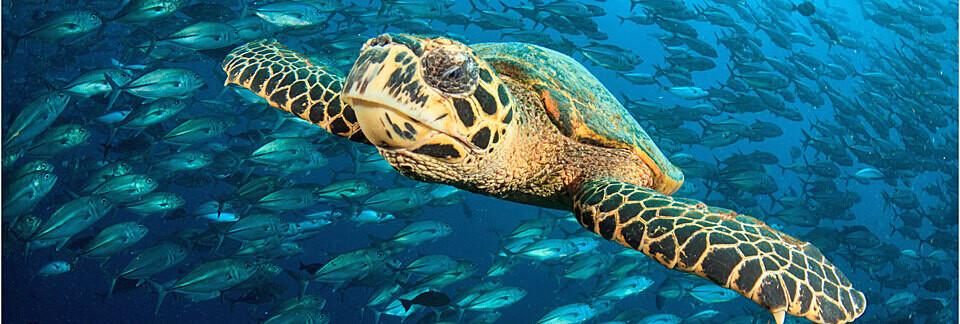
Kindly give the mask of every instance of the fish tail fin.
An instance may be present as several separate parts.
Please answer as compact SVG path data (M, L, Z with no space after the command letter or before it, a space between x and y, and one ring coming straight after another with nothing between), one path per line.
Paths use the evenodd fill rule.
M248 6L247 1L239 1L240 3L240 13L239 17L246 17L249 9Z
M218 232L217 234L218 238L217 244L215 246L211 252L211 253L216 254L220 247L221 247L224 240L225 236L222 232Z
M626 105L630 103L631 101L631 100L625 91L621 91L620 93L621 99L622 104Z
M302 299L305 295L310 281L309 279L299 274L298 272L289 270L284 271L293 279L298 282L299 289L298 293L298 298Z
M457 322L462 322L462 321L465 311L462 307L459 307L455 306L457 313L457 318L458 318Z
M104 15L101 15L103 22L104 25L108 22L112 22L120 18L120 14L123 13L123 8L127 6L131 0L121 0L120 3L119 8L115 9L117 12L115 15L108 17Z
M102 154L103 160L107 160L113 146L112 144L118 130L118 127L111 127L110 132L106 141L100 146L104 149Z
M801 149L805 150L807 146L811 145L810 144L813 140L809 133L808 134L806 130L802 128L801 129L802 140L801 143Z
M384 264L387 268L395 272L401 272L405 269L404 268L403 266L397 266L392 263L388 262Z
M662 67L658 64L654 64L654 66L653 66L656 72L655 71L654 77L657 77L665 74L665 73Z
M381 4L377 12L377 17L381 17L388 9L388 5L387 1L381 1Z
M70 238L68 237L61 240L60 241L57 245L55 251L60 251L66 244L69 240Z
M118 84L112 77L105 73L104 76L111 88L109 95L108 103L106 111L110 111L115 104L116 101L124 90L124 86Z
M144 50L144 55L146 59L150 59L153 51L155 50L157 45L159 41L159 39L156 35L152 35L152 36L149 42L145 51Z
M110 298L112 296L112 292L114 291L116 283L119 277L115 276L111 278L108 288L108 290L104 298L105 300Z
M380 319L383 313L382 311L372 310L373 314L374 312L374 317L375 321L374 322L375 324L379 324Z
M620 21L620 25L623 25L625 23L626 19L627 18L619 15L616 15L616 16L619 20Z
M11 34L12 41L8 42L11 45L7 48L3 48L3 57L9 57L13 55L16 51L20 43L25 36L20 34Z
M467 1L469 2L471 9L470 8L470 13L475 13L480 11L479 7L476 4L475 0L471 0ZM503 7L503 11L506 12L510 7L505 4L504 2L500 1L501 6Z
M24 261L27 261L28 258L31 250L31 245L32 241L27 241L24 245Z
M730 74L730 78L733 78L738 76L735 71L733 67L729 64L727 64L726 67L728 71Z
M655 305L656 305L657 310L662 310L663 306L666 301L666 298L658 294L656 297Z
M399 299L400 302L405 311L408 311L412 305L412 301L407 299Z
M709 198L713 191L713 187L715 186L708 185L704 187L706 187L706 191L704 196L704 200L709 199Z
M284 269L284 271L287 275L293 279L298 281L302 279L302 276L296 271L290 270L288 269Z
M889 207L891 203L891 199L888 193L884 192L881 192L881 195L884 203L883 208L884 211L886 211Z
M152 286L158 294L158 299L155 307L154 314L158 314L163 301L167 295L168 291L161 285L152 280L146 280L146 282Z

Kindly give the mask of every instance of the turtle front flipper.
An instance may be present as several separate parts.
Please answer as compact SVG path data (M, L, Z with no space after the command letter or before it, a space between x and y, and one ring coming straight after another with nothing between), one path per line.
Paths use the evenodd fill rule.
M667 196L647 188L611 179L597 179L584 182L575 194L573 210L580 224L605 238L640 251L669 268L691 273L709 279L721 286L736 291L770 310L779 324L783 321L784 312L820 323L846 323L854 320L864 312L866 303L864 295L853 288L851 282L812 245L771 228L757 219L725 209L709 207L697 201Z
M234 84L244 87L267 101L271 106L286 111L323 128L333 134L345 137L355 141L367 143L367 139L362 133L353 108L343 103L341 97L343 77L324 65L312 62L305 56L287 48L275 40L267 39L251 42L236 48L227 55L222 64L222 68L227 74L225 85Z

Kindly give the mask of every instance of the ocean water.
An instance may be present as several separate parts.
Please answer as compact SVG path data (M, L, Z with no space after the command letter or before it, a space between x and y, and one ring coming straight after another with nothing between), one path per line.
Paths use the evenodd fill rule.
M766 323L772 319L768 310L703 278L668 269L649 258L585 230L568 210L549 210L460 190L446 197L447 187L420 184L384 166L369 145L349 141L294 119L234 85L226 87L221 63L233 48L261 38L272 38L345 78L366 40L386 32L450 38L468 45L487 42L528 42L554 49L580 62L621 102L663 152L687 177L676 195L750 215L802 241L814 243L866 298L866 309L856 323L957 323L957 5L942 1L812 1L817 10L809 16L789 1L479 1L346 1L340 2L158 1L169 14L155 15L150 1L112 2L4 1L2 86L3 166L2 320L14 323L249 323L269 320L274 305L300 295L301 280L310 276L303 265L332 268L331 259L366 250L361 269L337 269L342 280L311 280L305 294L325 299L324 305L304 306L291 322L314 320L343 323L401 322L384 309L418 288L439 292L452 301L431 307L416 306L402 322L536 323L561 305L583 304L554 322L649 323L658 318L669 323ZM110 283L136 255L165 241L186 247L184 258L142 282L122 282L109 294ZM62 248L44 245L43 235L15 226L33 218L41 229L55 228L51 217L71 210L103 217L77 229ZM218 288L198 288L194 295L170 291L158 307L158 287L165 292L204 263L235 259L237 270L206 273ZM490 292L495 287L515 287L523 291L513 303L491 310L465 310L457 302L475 292ZM422 285L425 276L404 267L425 255L444 255L457 262L436 271L459 277L447 283ZM273 140L292 137L298 140L294 157L270 164L257 160L254 151ZM231 232L231 216L269 219L259 242ZM108 184L115 186L138 184L132 193L95 184L98 170L123 162L131 176ZM574 239L587 246L537 259L517 245L553 239L561 251ZM120 112L137 117L159 103L183 107L155 124L138 126ZM106 67L122 75L111 85L92 72L99 90L71 88L78 75ZM143 216L131 207L160 195L167 192L183 202ZM618 298L600 297L605 287L629 277L650 284ZM431 224L423 242L402 244L393 235L409 224ZM173 138L171 130L204 116L201 134L187 143ZM370 192L341 192L321 198L318 190L342 180L365 184ZM564 278L565 271L586 260L601 260L587 279ZM68 202L106 198L114 208L75 209ZM142 238L129 231L103 231L123 222L134 222L149 230ZM543 233L524 238L514 234L518 225L549 224ZM120 245L107 259L88 255L96 242ZM259 179L273 185L245 196L237 192L243 183ZM376 290L398 286L381 304L367 305ZM490 266L507 258L515 263L507 272L490 275ZM164 68L185 69L138 83L142 76ZM245 265L270 274L245 283ZM280 189L288 201L269 205L262 198ZM57 177L51 186L23 180L46 174ZM362 213L392 218L362 223L350 218ZM368 199L389 190L395 207ZM267 245L252 256L234 255L258 243ZM42 100L58 94L71 97L65 104ZM70 266L68 272L47 268L54 260ZM44 160L52 169L26 170ZM239 21L255 26L238 35ZM807 321L787 314L788 322ZM25 118L32 113L54 119Z

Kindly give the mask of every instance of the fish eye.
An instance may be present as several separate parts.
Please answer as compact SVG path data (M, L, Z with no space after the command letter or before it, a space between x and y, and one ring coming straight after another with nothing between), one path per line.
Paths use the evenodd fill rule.
M49 179L51 178L51 174L45 174L44 177L44 179Z
M178 81L176 82L174 82L173 86L176 87L181 87L182 83Z
M153 182L152 178L148 178L144 181L149 184L153 183Z

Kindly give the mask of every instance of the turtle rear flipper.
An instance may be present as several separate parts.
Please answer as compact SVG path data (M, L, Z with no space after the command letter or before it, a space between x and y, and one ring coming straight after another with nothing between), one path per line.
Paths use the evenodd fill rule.
M330 133L348 138L355 141L366 143L368 139L362 134L353 108L341 101L341 94L343 76L323 65L312 62L305 56L285 47L275 40L266 39L251 42L236 48L227 55L222 64L222 68L227 74L225 85L234 84L247 89L264 99L272 106L293 114L302 119L326 129Z
M648 188L607 178L586 181L575 194L573 211L581 225L605 238L642 252L669 268L691 273L709 279L721 286L736 291L770 310L778 323L782 323L784 313L802 317L818 323L846 323L854 320L864 312L866 304L864 295L853 288L849 280L810 243L803 242L769 227L757 219L725 209L709 207L698 201L667 196Z

